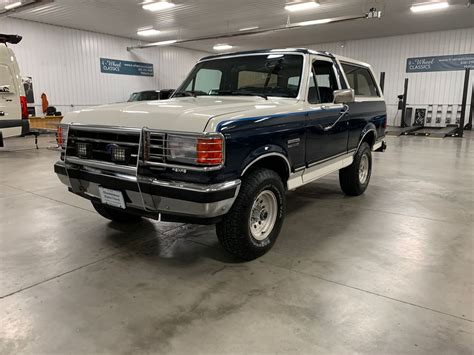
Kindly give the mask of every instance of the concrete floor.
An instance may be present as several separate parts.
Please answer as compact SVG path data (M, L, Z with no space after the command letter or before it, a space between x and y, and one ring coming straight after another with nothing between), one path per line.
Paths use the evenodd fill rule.
M109 222L95 213L88 202L68 193L51 170L58 153L47 149L50 138L42 138L39 150L32 149L31 138L9 140L7 148L0 149L0 353L175 353L335 353L443 353L472 354L474 350L473 249L474 225L474 134L464 139L433 139L417 137L388 138L389 150L383 154L376 153L371 184L365 195L357 198L344 197L339 190L336 174L288 194L288 215L276 246L268 255L249 263L239 263L226 255L217 243L213 227L206 227L145 221L137 228L124 228Z

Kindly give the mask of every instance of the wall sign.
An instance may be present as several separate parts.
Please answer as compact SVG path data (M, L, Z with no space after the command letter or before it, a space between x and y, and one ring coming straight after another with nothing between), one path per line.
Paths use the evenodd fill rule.
M407 59L406 72L409 73L430 72L464 70L468 68L474 69L474 54L462 54L460 55L447 55L443 56L423 57L409 58Z
M153 64L149 63L136 62L132 61L126 61L114 59L104 58L100 58L100 67L102 73L112 74L127 75L154 77L154 69Z

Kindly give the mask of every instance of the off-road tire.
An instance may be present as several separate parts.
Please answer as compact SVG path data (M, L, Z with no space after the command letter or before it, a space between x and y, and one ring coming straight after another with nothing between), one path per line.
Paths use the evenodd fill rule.
M258 258L270 250L275 243L281 229L286 211L286 204L285 189L281 178L275 171L267 169L260 168L251 172L243 178L242 184L237 198L228 214L224 216L222 221L216 225L216 231L218 239L225 250L240 259L248 261ZM253 237L250 224L251 212L257 197L264 191L270 191L276 199L276 219L269 235L264 240L258 240Z
M112 221L122 224L134 224L138 223L142 221L142 217L137 215L132 214L127 212L118 210L107 206L98 202L93 201L92 204L95 210L103 217Z
M370 181L371 174L372 168L372 160L371 149L368 143L363 142L360 146L354 157L353 163L349 166L340 170L339 171L339 176L340 186L342 190L346 195L353 196L358 196L364 193L367 188ZM366 179L362 182L360 181L359 170L361 166L361 162L365 159L364 156L366 157L368 165L368 170Z

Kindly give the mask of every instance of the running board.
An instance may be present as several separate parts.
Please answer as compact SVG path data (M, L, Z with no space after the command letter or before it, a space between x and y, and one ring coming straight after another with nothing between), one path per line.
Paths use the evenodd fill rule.
M313 166L312 166L300 171L291 174L287 182L288 190L294 190L297 188L314 181L327 175L337 171L348 166L352 164L353 158L354 153L350 153Z

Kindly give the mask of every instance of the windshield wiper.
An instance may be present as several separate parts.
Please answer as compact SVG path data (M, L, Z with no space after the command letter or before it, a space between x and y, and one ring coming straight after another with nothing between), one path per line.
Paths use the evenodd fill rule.
M266 100L268 100L268 96L264 94L257 93L243 90L219 90L218 93L220 95L231 95L250 96L258 96L263 98Z
M197 96L195 92L196 91L179 91L181 92L177 92L172 96L179 97L195 97Z

